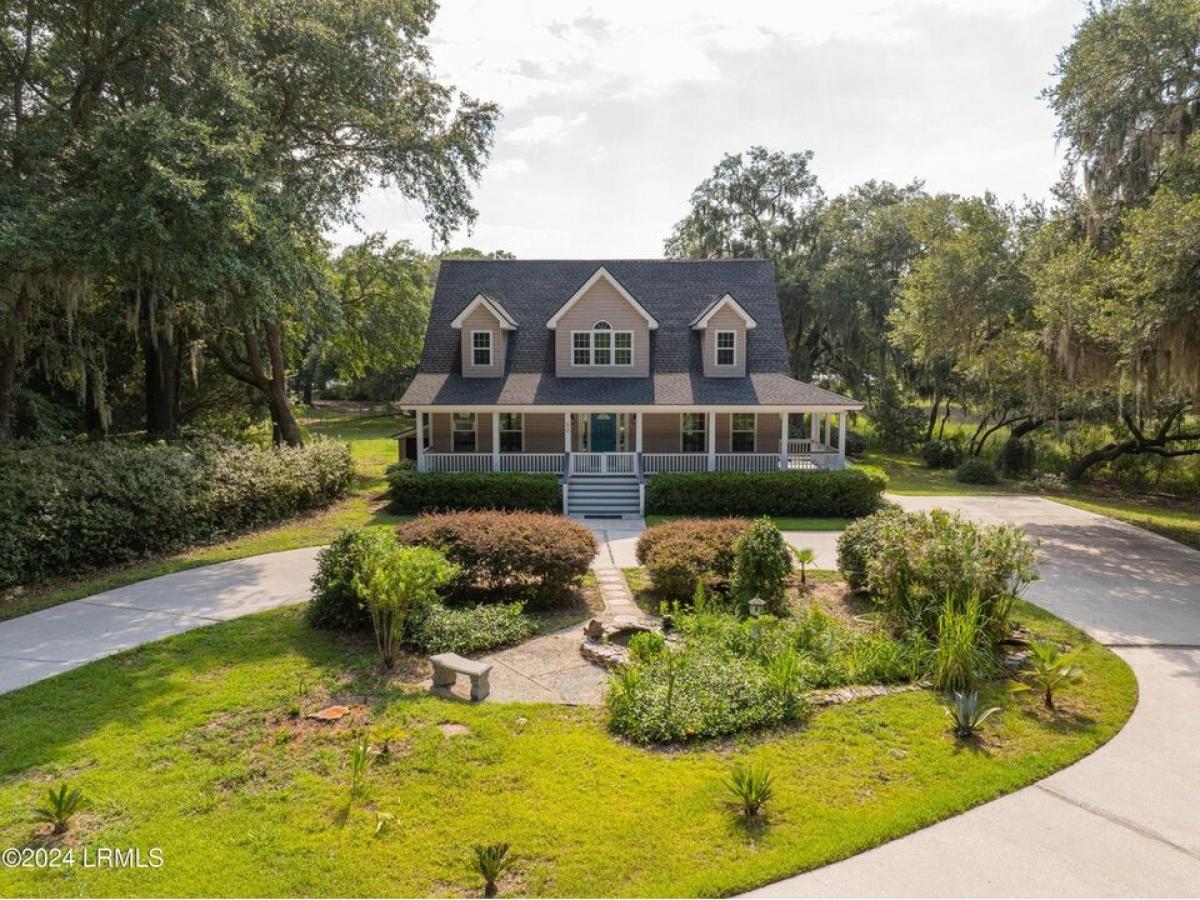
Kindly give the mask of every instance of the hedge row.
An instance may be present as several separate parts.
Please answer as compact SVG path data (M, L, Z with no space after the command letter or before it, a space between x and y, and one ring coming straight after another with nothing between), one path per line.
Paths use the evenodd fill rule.
M387 470L392 510L399 513L416 513L445 510L495 509L541 512L561 512L561 489L558 476L515 473L418 473L410 466L394 464Z
M758 473L716 472L653 475L646 483L646 513L651 514L688 515L856 517L870 513L879 506L887 480L882 470L867 466L855 466L839 470Z
M0 449L0 587L36 582L221 539L247 529L269 524L328 503L343 494L354 471L347 446L319 439L302 448L267 449L213 440L194 444L126 445L114 443L57 446L17 445Z

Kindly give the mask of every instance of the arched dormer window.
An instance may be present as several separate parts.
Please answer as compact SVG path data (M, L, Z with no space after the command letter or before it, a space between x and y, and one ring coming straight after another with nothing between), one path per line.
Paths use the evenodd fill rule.
M604 319L596 322L590 330L572 332L572 361L575 366L614 366L627 367L633 365L633 331L614 331L610 323Z

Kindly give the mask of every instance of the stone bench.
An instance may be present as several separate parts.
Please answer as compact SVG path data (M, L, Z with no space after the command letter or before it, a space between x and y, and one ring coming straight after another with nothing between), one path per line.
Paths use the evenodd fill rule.
M469 660L453 653L443 653L429 657L433 667L433 687L451 689L456 681L458 673L468 675L471 681L471 689L470 696L472 701L483 701L490 693L489 674L492 667L490 663Z

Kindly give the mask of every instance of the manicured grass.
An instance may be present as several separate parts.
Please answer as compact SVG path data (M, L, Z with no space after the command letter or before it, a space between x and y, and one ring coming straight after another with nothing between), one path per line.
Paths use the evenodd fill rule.
M1200 550L1200 505L1181 502L1171 503L1159 498L1138 499L1108 496L1086 489L1067 491L1032 491L1028 485L1018 481L1005 481L993 486L964 484L955 480L953 470L931 470L918 457L908 454L884 452L873 452L863 456L863 462L878 466L886 471L889 479L888 493L900 495L959 495L1031 493L1117 519L1163 535Z
M773 520L779 529L786 531L842 531L853 519L848 518L773 517ZM644 517L648 527L666 522L684 519L707 518L722 518L718 516L707 517L674 515L660 515L652 514Z
M637 748L608 734L601 710L525 704L462 704L380 677L370 643L311 631L295 606L198 629L0 697L0 846L44 843L28 813L50 785L64 779L83 789L86 804L67 839L69 846L161 848L165 864L158 869L9 869L4 872L5 895L266 895L411 896L474 893L481 887L468 866L472 843L507 841L518 861L501 893L536 895L723 895L840 859L1018 788L1074 761L1110 738L1128 717L1136 699L1136 682L1122 660L1047 613L1023 606L1021 620L1045 636L1080 644L1087 680L1062 694L1059 713L1049 715L1032 696L992 686L986 699L1004 709L987 723L979 745L954 740L939 696L922 691L819 710L805 725L713 744L666 751ZM748 828L731 812L722 782L732 765L746 760L771 767L776 790L765 826ZM363 797L350 801L348 756L357 734L368 729L376 748L389 735L390 753L375 758ZM292 719L288 710L299 701L310 712L333 700L353 704L354 715L334 726ZM450 722L466 725L469 735L447 738L437 726ZM377 812L395 817L377 835Z
M57 581L31 588L13 590L0 599L0 621L154 577L222 561L302 547L327 544L339 531L350 527L394 524L408 517L387 513L385 468L396 459L396 442L389 437L411 421L400 417L357 418L333 415L323 409L319 418L303 420L307 434L320 434L349 443L356 470L349 496L330 507L280 525L207 546L193 548L177 554L103 572L90 573L80 579Z

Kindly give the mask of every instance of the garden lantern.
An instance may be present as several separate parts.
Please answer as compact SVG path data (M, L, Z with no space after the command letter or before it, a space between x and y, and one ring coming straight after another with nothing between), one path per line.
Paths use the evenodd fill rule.
M766 606L766 601L761 598L756 596L749 601L749 611L751 616L758 616L762 614Z

